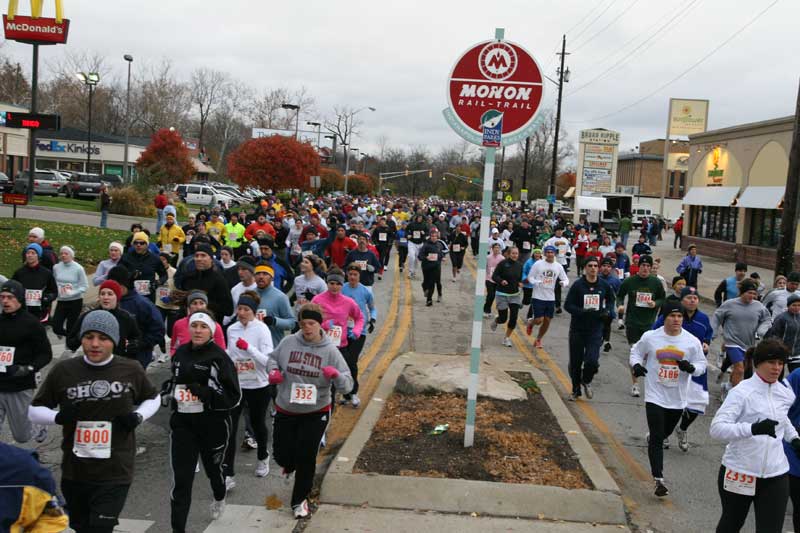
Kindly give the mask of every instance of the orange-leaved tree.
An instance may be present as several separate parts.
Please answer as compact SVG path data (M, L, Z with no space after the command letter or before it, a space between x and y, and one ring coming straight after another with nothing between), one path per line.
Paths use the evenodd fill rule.
M563 196L567 192L570 187L576 186L576 173L572 171L568 171L562 173L556 177L556 196L559 198Z
M188 150L184 144L180 134L176 131L164 128L154 133L148 146L136 162L136 167L139 178L138 183L144 186L163 185L174 183L183 183L189 180L196 171Z
M348 183L348 193L355 195L362 195L374 193L377 187L377 184L371 176L362 174L354 174L349 176Z
M344 186L344 178L342 174L338 169L327 167L323 167L320 171L321 183L320 192L326 193L330 192L343 190Z
M270 189L275 190L296 189L307 190L311 187L309 177L320 174L320 159L314 148L309 143L301 143L290 137L274 135L269 137L248 140L231 153L227 159L228 173L232 180L242 187L253 186L265 190Z

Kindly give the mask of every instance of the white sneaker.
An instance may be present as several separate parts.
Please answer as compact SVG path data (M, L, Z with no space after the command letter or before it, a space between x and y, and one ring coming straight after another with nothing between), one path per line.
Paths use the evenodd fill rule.
M268 458L264 460L258 460L256 465L255 472L255 477L266 477L269 473L269 460Z
M638 385L639 384L633 384L631 388L631 389L630 393L632 397L640 397L640 391Z
M720 389L720 403L724 403L728 393L731 388L731 386L730 382L725 382L721 384Z
M484 319L487 319L492 318L492 314L490 313L484 313L483 316Z
M304 518L309 516L310 512L308 506L307 500L303 500L299 505L293 506L293 512L296 519Z
M326 447L326 436L324 433L321 439L320 445L323 449L324 448Z
M497 330L498 326L498 324L496 320L493 320L490 325L490 327L491 331L495 332Z
M358 408L359 407L361 402L359 398L356 394L353 394L351 397L351 403L354 408Z
M505 337L503 341L503 345L507 347L513 347L513 345L511 340L509 337Z
M200 471L200 464L199 460L196 464L195 473L199 473Z
M48 435L48 430L47 426L41 426L33 425L33 429L35 433L33 438L35 442L40 444L44 442Z
M236 486L236 482L234 477L232 476L226 476L225 479L225 483L226 491L230 491L234 489Z
M688 452L689 448L688 433L689 432L681 430L679 427L676 431L678 442L679 449L680 449L684 452Z
M219 501L215 501L210 504L211 520L217 520L223 515L226 505L225 499Z
M167 354L163 354L158 357L158 362L163 364L169 361L169 357Z

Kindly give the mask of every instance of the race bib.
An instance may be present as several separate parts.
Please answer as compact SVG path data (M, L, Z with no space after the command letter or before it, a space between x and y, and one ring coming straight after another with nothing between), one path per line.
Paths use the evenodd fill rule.
M340 346L342 339L342 327L337 325L331 327L327 334L328 336L335 346Z
M658 377L657 378L659 383L666 387L677 387L680 371L676 364L667 364L663 363L659 365Z
M234 241L238 240L239 236L237 232L231 232L229 233L228 234L228 240Z
M266 317L266 311L263 309L258 309L256 313L256 317L259 321L263 322L265 317Z
M302 252L302 248L298 245L296 244L292 246L292 253L295 255L299 254Z
M556 281L556 277L544 277L542 280L542 285L546 288L554 288L555 286Z
M558 251L558 255L562 256L566 254L567 250L567 248L565 245L561 245L557 247Z
M41 305L42 295L43 291L41 290L26 289L25 294L25 302L26 306L40 307Z
M368 270L367 269L367 261L365 260L357 260L355 262L362 271Z
M7 346L0 346L0 373L5 373L8 366L10 366L14 364L15 347Z
M72 295L74 291L72 283L65 283L63 284L59 284L58 288L60 297L68 297Z
M642 307L649 308L652 301L652 294L647 292L636 292L636 299L635 303L636 307Z
M586 310L600 310L600 294L585 294L583 300L583 308Z
M530 250L531 248L531 243L528 241L523 241L522 246L524 250Z
M315 385L311 384L305 384L293 383L291 389L290 403L312 405L316 404L317 400L317 389Z
M452 247L452 251L455 253L459 253L461 250L461 245L459 244L453 244Z
M624 275L625 275L624 269L617 268L616 270L615 268L618 278L620 280L624 279Z
M240 384L251 383L257 383L258 381L256 371L256 366L255 362L251 357L246 359L241 359L234 361L237 371Z
M202 413L204 409L202 401L197 396L193 395L186 385L180 384L182 385L175 385L174 392L174 398L177 404L177 411L180 413Z
M134 283L134 287L137 293L141 295L149 296L150 292L150 280L135 280Z
M734 471L727 467L726 470L723 485L724 490L730 492L747 496L755 496L756 480L755 476L745 474Z
M438 254L434 253L428 253L426 259L431 262L435 262L438 261L439 257Z
M169 287L165 286L162 286L157 288L156 293L158 301L162 301L162 298L169 297L170 297L170 291Z
M108 459L111 455L111 446L112 424L108 421L78 421L75 430L73 448L73 452L77 457L97 459Z
M302 257L306 257L314 254L312 250L304 250L306 251L302 251Z
M164 253L172 253L173 249L172 248L172 244L168 243L167 244L163 244L162 248Z
M186 236L186 243L189 244L192 242L193 235L190 234Z
M400 243L402 244L406 244L408 242L407 238L403 237L402 236L399 240Z
M387 234L385 233L379 233L378 236L378 240L382 242L386 242L387 240Z
M413 238L415 239L419 239L421 235L421 232L419 231L413 231Z

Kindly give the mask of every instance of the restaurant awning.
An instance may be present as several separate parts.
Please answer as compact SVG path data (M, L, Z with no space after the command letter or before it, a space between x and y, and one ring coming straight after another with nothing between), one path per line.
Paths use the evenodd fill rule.
M753 186L745 188L738 201L737 206L741 207L761 209L777 209L783 198L785 190L785 186Z
M602 197L578 196L576 199L576 208L590 210L606 210L607 206L606 198Z
M575 191L575 187L573 186L574 187L569 187L569 188L563 196L563 198L572 198L574 195Z
M731 206L735 199L740 189L739 187L692 187L685 195L683 199L683 203L689 205L698 205L724 207Z

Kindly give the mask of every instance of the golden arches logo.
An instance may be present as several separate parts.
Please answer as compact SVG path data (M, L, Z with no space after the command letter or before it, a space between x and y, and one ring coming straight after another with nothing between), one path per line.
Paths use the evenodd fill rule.
M41 17L44 0L30 0L31 8L31 17L35 19ZM9 0L8 14L7 15L8 20L13 20L17 13L18 5L18 0ZM55 16L56 23L60 24L63 19L63 8L61 0L54 0L56 13Z

